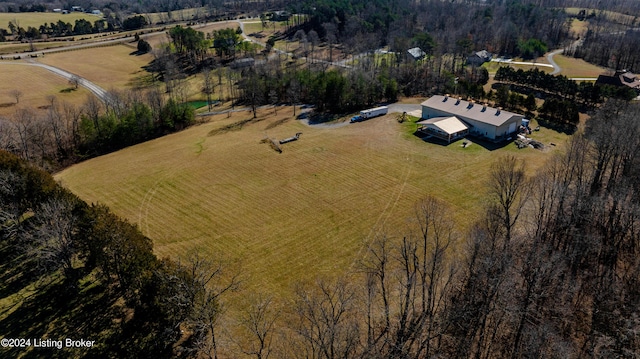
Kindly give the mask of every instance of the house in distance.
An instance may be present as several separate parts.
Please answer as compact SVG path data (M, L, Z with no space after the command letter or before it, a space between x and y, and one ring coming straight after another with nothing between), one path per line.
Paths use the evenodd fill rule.
M479 67L480 66L486 62L490 62L493 56L492 54L485 50L481 50L483 51L474 52L473 54L469 55L467 59L467 63L470 65Z
M418 122L419 131L443 139L449 143L468 134L497 142L506 140L517 132L525 116L497 108L493 108L481 103L476 103L472 100L468 101L446 95L435 95L422 103L422 121Z
M628 70L619 70L612 75L602 74L597 78L596 85L607 85L620 87L625 86L634 89L640 95L640 79L637 75L627 71Z

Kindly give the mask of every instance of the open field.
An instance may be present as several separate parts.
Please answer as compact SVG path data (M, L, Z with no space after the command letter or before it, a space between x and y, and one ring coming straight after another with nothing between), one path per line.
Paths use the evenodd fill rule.
M595 9L583 8L570 7L564 9L566 13L572 15L576 15L582 10L586 10L586 14L588 15L594 12L599 16L603 16L610 21L616 22L622 24L635 26L637 23L637 19L633 16L617 12L605 10L599 10Z
M149 23L154 24L163 22L174 21L188 21L202 17L208 14L209 12L206 8L202 7L198 8L194 8L178 10L167 12L147 13L142 15L146 18Z
M320 275L336 275L351 269L364 254L363 247L376 236L384 232L394 235L406 232L413 215L412 205L420 198L430 194L450 204L459 227L465 230L485 208L485 185L490 163L505 153L515 154L526 161L532 173L560 146L542 152L535 150L518 150L512 144L492 152L476 144L465 149L457 142L446 147L424 142L410 134L413 123L398 124L393 114L361 123L329 127L310 127L291 118L292 108L280 108L276 117L271 109L260 112L258 119L241 124L253 116L248 112L212 117L211 122L76 165L56 175L56 179L86 201L105 203L118 214L137 224L145 234L154 240L156 254L162 256L181 257L194 250L205 256L225 255L242 262L246 279L244 288L250 291L260 290L288 297L293 282L310 280ZM266 137L281 139L297 133L302 132L300 140L282 146L283 152L279 154L261 140ZM546 129L533 135L543 142L558 142L564 135Z
M0 13L0 28L8 29L9 22L13 22L17 26L24 28L26 30L29 26L37 28L41 25L61 21L74 25L76 20L85 19L93 24L97 20L103 18L100 16L78 12L74 12L66 14L50 12L44 13L29 12L27 13Z
M12 62L8 63L0 62L0 71L2 74L2 81L0 81L0 116L13 114L19 108L32 108L34 109L49 105L48 96L55 96L60 102L65 101L74 104L79 105L85 101L90 92L84 88L72 89L67 80L52 73L45 69L39 67L23 65ZM22 93L19 104L16 104L16 99L10 92L18 89Z
M554 56L554 60L563 70L559 73L572 79L573 77L582 78L588 77L597 78L601 74L607 71L607 69L587 62L581 59L560 55Z
M588 29L588 22L586 21L581 21L576 18L573 18L571 22L571 26L570 30L574 35L576 37L583 37L586 33Z
M132 52L136 51L135 44L130 46L122 45L85 49L59 53L51 54L37 60L43 63L64 69L87 79L108 90L112 88L122 88L127 86L135 79L146 74L146 71L142 67L148 64L153 58L152 54L139 55L131 55Z

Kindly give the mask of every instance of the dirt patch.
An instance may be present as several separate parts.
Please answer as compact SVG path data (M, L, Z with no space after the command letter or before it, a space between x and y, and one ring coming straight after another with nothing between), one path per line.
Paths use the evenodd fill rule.
M260 143L267 143L272 149L278 153L282 153L282 150L280 146L274 139L269 138L265 138L261 140Z

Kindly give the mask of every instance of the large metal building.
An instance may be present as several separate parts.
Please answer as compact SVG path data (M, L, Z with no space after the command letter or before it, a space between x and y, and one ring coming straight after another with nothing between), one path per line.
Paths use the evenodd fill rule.
M422 103L422 119L427 120L434 118L438 118L454 116L465 124L468 128L469 134L498 142L505 140L515 135L521 124L524 116L522 115L490 107L486 105L472 101L466 101L456 97L436 95L430 98Z

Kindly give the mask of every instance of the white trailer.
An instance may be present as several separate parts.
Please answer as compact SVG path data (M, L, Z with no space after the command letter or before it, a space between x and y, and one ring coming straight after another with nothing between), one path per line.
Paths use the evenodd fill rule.
M363 119L367 119L375 117L384 115L388 113L388 107L386 106L382 106L374 108L370 109L360 111L360 115Z

